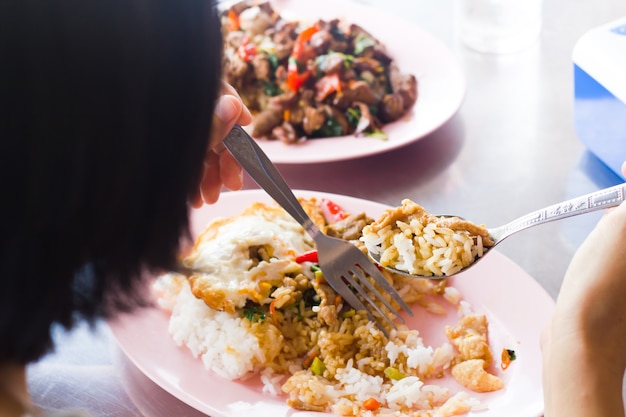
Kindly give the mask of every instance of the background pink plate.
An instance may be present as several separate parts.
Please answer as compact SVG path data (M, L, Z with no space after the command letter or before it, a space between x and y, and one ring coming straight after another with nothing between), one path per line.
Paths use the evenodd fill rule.
M382 10L348 1L326 0L305 1L299 0L270 0L274 7L283 14L308 21L314 21L319 18L326 19L338 18L360 25L384 44L402 72L414 74L418 80L418 100L412 111L400 120L385 126L383 130L388 134L388 140L384 141L372 138L348 136L310 140L296 145L287 145L279 141L259 141L260 145L274 163L292 164L325 162L357 158L389 151L408 144L422 138L437 129L453 116L459 108L465 93L465 77L458 63L448 48L432 35L409 22L388 15Z
M550 317L555 303L538 283L518 266L499 252L495 251L474 267L450 281L470 304L475 312L485 313L490 323L489 331L490 343L496 359L494 369L506 382L504 390L488 394L470 394L488 405L488 410L468 414L477 417L540 417L543 412L541 373L540 334ZM285 405L285 398L263 393L260 381L256 378L241 382L225 380L206 371L199 359L194 358L186 348L176 346L168 334L168 315L157 309L147 309L108 324L121 349L140 371L162 388L190 406L213 417L319 417L330 414L296 411ZM192 214L194 233L201 230L214 217L236 215L255 201L272 201L261 189L224 193L217 204L203 207ZM426 313L422 308L414 308L415 316L408 320L409 326L420 330L426 345L438 346L444 339L443 326L459 320L453 308L445 317ZM306 197L330 198L350 212L365 212L372 217L377 218L388 206L356 198L319 192L296 190L295 195ZM515 350L517 358L506 371L501 371L499 357L503 348ZM462 388L449 376L433 383L445 385L456 391Z

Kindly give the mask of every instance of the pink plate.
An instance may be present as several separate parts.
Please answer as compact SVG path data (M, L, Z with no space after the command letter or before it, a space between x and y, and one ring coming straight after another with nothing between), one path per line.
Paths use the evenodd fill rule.
M465 92L465 77L458 63L448 48L432 35L407 21L390 16L382 10L348 1L324 0L307 1L297 0L272 0L271 2L277 10L288 16L308 21L314 21L318 18L327 19L339 18L348 22L358 24L382 42L403 73L413 73L418 80L419 97L412 111L400 120L385 126L383 130L388 134L388 140L349 136L309 140L296 145L287 145L279 141L260 140L259 144L274 163L293 164L326 162L356 158L385 152L406 145L422 138L437 129L453 116L461 105Z
M489 332L491 347L496 359L494 369L507 384L503 390L488 394L469 393L484 403L489 409L468 415L478 417L540 417L543 412L541 373L540 334L550 317L555 303L538 283L504 255L494 251L476 266L450 281L470 304L475 312L486 314L490 323ZM146 309L133 315L125 316L108 324L121 349L144 374L162 388L190 406L213 417L286 417L290 416L317 417L331 414L295 411L285 404L285 398L263 393L260 381L256 377L243 382L225 380L206 371L201 363L185 347L177 347L168 334L168 315L158 309ZM210 219L237 214L255 201L272 201L261 189L224 193L216 205L204 207L194 212L192 226L196 232L202 229ZM457 322L458 316L452 308L446 316L434 315L416 307L414 316L407 321L410 327L419 329L427 345L437 346L444 340L443 325ZM298 190L295 195L306 197L330 198L350 212L365 212L372 217L378 217L388 206L356 198L319 192ZM517 358L505 372L500 369L500 353L504 348L514 350ZM454 391L462 389L449 375L432 383L448 386Z

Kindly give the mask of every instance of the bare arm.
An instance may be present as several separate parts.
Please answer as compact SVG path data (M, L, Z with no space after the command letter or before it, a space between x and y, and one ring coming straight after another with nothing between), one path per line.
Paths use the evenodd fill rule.
M616 417L625 416L622 395L622 383L626 364L626 205L623 204L605 215L577 251L566 273L558 298L553 320L545 332L542 344L544 363L545 417L605 416Z

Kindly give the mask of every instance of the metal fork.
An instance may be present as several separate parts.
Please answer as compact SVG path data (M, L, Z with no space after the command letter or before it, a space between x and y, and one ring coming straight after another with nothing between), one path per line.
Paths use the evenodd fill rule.
M317 248L319 265L328 284L353 308L366 311L370 320L374 321L384 333L388 334L381 318L395 328L395 324L383 310L377 302L381 303L394 315L404 322L398 311L393 307L368 278L369 277L385 291L411 316L413 312L402 299L398 293L366 255L354 245L347 241L325 235L311 220L276 167L258 145L241 126L236 125L223 141L225 146L256 183L261 187L300 224L313 239ZM356 293L360 295L367 305L360 300ZM380 317L374 316L373 311L377 312Z

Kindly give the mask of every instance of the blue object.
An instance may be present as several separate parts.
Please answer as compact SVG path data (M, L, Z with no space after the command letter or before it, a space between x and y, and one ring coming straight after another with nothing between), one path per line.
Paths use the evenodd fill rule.
M626 179L621 172L621 166L626 160L626 17L587 32L577 43L573 51L575 96L574 115L576 132L582 143L605 164L621 178Z
M626 24L624 24L616 27L610 30L613 32L621 35L625 35L626 37Z

